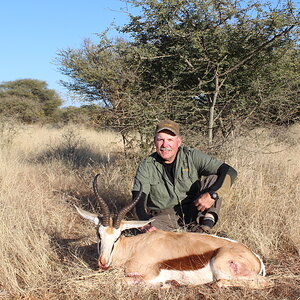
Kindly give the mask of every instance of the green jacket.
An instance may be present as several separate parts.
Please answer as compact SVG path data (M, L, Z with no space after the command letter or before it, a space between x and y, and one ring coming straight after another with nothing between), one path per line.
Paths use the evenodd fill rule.
M222 162L204 153L199 150L190 148L185 146L179 148L176 160L176 167L174 175L174 185L169 179L163 166L158 160L158 154L154 153L143 160L138 167L134 182L133 191L138 191L140 187L138 180L142 183L143 191L146 195L147 200L145 204L149 209L165 209L173 207L181 202L188 203L194 200L199 194L200 187L199 182L202 176L214 175L222 164Z

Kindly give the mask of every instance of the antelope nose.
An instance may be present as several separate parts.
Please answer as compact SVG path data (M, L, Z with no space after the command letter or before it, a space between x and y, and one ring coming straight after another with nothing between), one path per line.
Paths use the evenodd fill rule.
M102 258L104 257L99 257L98 262L99 267L103 270L107 270L109 267L109 266L108 262L104 261L106 260Z

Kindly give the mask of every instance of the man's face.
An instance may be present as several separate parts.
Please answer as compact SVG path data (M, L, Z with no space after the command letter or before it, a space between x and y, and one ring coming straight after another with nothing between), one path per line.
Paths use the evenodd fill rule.
M156 152L164 159L166 163L171 163L175 160L178 149L181 146L182 142L182 138L179 136L174 135L171 131L165 130L164 130L160 132L154 137L154 143L156 148Z

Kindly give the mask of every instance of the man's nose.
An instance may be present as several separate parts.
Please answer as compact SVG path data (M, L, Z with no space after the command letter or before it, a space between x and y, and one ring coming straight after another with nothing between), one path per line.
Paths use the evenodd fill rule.
M162 145L163 147L167 147L168 145L167 141L165 140L164 140Z

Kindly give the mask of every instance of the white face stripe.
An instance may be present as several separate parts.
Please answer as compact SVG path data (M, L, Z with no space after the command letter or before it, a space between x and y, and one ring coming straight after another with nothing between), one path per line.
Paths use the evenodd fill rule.
M119 238L121 234L121 229L116 229L112 227L106 227L102 225L100 225L98 231L100 239L100 245L99 260L100 258L103 265L108 267L111 264L112 260L114 244L116 243Z
M112 263L114 246L118 240L121 235L122 231L127 229L134 228L138 228L144 226L152 221L152 218L151 220L139 221L122 221L119 228L115 228L110 226L103 226L101 223L98 227L97 225L98 231L97 235L99 235L100 240L99 259L100 259L99 264L102 264L107 267Z

